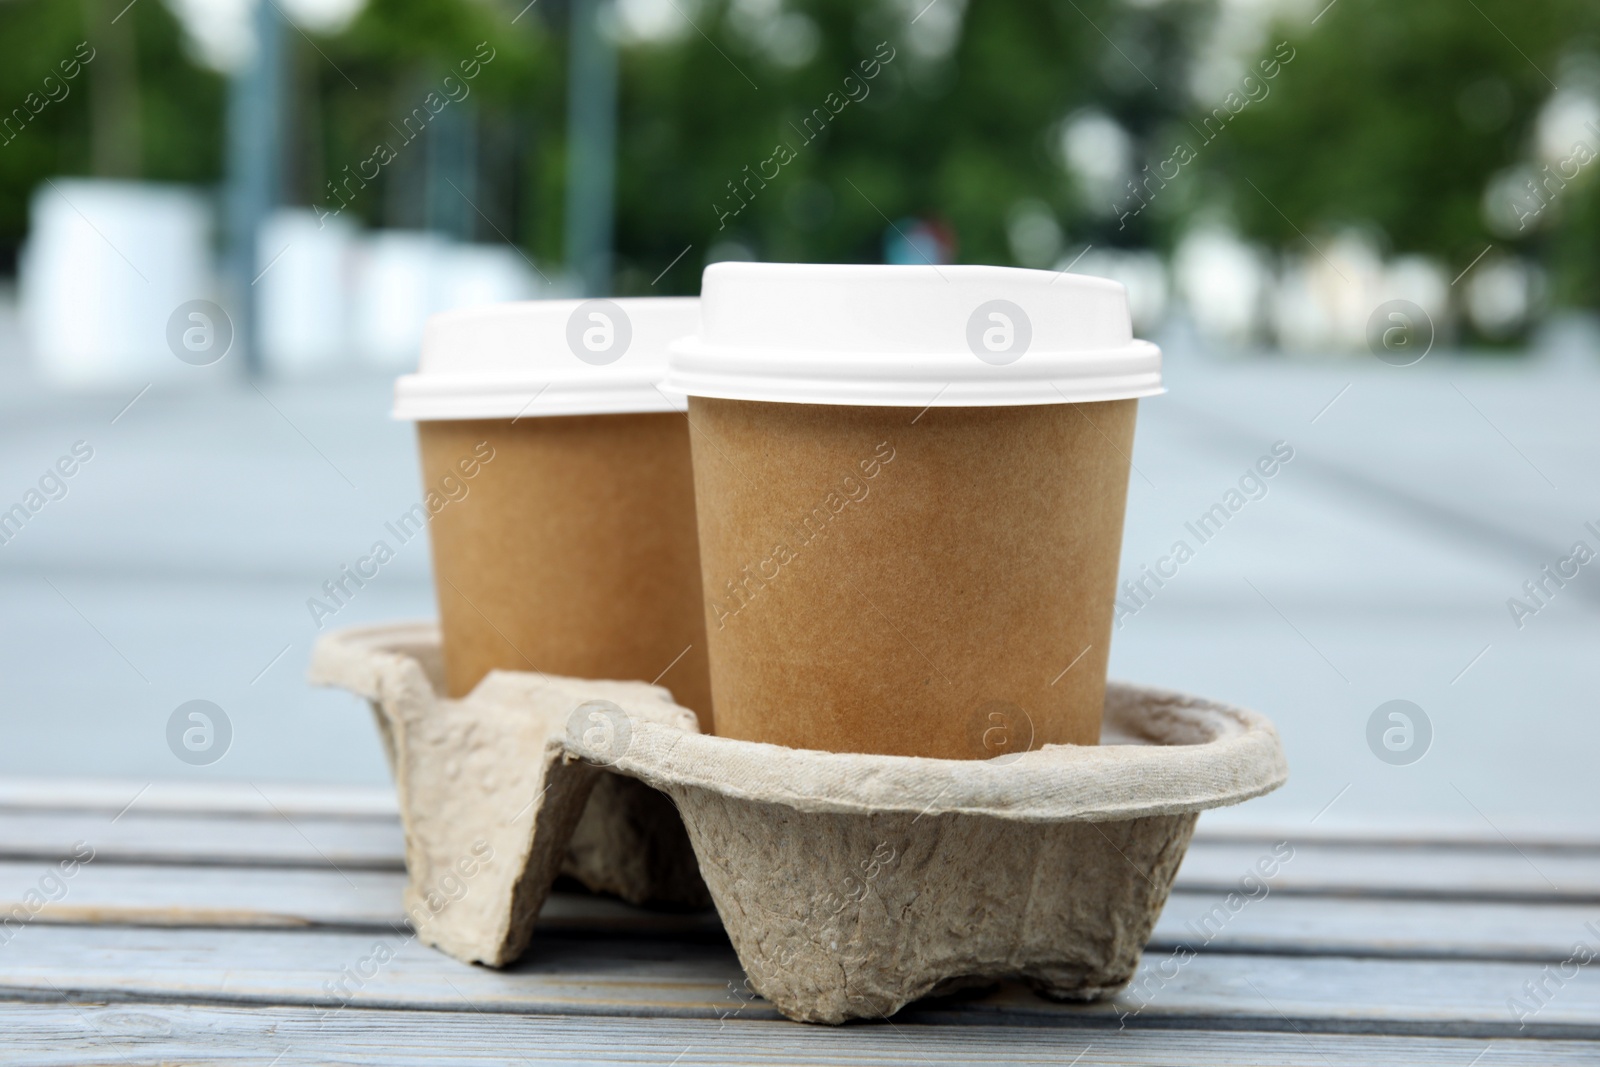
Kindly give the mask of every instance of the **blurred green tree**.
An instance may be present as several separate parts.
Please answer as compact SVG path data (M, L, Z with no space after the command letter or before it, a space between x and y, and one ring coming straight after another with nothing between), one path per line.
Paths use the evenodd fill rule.
M916 218L951 236L957 261L1042 263L1088 244L1167 248L1200 211L1225 211L1248 237L1285 250L1345 225L1377 228L1393 252L1424 252L1459 270L1490 242L1544 263L1564 304L1600 303L1600 186L1586 170L1523 232L1490 227L1485 190L1520 164L1543 166L1535 145L1556 86L1600 100L1600 8L1587 1L1338 0L1309 25L1304 14L1269 33L1267 51L1285 39L1296 58L1218 137L1203 139L1210 110L1190 94L1202 46L1218 17L1217 0L1015 0L1006 4L948 0L629 0L619 12L622 59L617 210L619 292L692 292L707 257L746 254L768 259L871 261L884 257L885 235ZM289 151L283 161L286 197L374 225L415 227L435 222L440 151L475 159L466 235L515 242L546 264L561 261L565 105L565 4L559 0L373 0L338 34L290 33ZM0 3L0 102L14 118L0 138L0 257L11 256L25 232L28 197L46 176L79 172L211 184L221 179L225 78L195 61L166 5L95 0L6 0ZM355 196L338 197L339 183L405 128L405 118L485 43L494 55L471 81L471 97L423 136L444 146L405 142ZM1145 210L1132 211L1181 142L1196 151ZM83 41L96 55L74 78L48 88Z
M559 50L538 13L521 4L467 0L371 0L341 34L298 50L293 107L305 151L289 181L294 201L329 210L340 208L340 184L386 147L394 157L380 166L379 176L348 201L350 216L372 225L417 228L428 224L429 145L447 128L456 137L449 149L473 155L474 188L451 191L465 202L469 236L491 241L508 239L554 261L559 255L559 199L552 214L545 200L552 187L546 135L563 111L564 92ZM419 137L415 132L430 111L428 96L448 102Z
M224 88L222 77L195 64L184 49L181 31L169 10L158 2L127 5L109 0L12 0L0 6L0 152L0 255L9 267L26 232L29 197L45 178L66 174L202 183L214 182L220 174Z
M690 25L671 41L631 45L625 53L619 167L619 287L626 291L694 291L699 262L714 249L772 259L871 261L882 259L884 232L907 217L937 219L953 232L959 261L1013 263L1007 218L1021 202L1044 206L1071 240L1132 243L1150 239L1146 221L1119 232L1109 204L1088 205L1059 156L1060 123L1080 107L1099 106L1137 138L1181 112L1184 39L1209 5L1184 2L1141 10L1118 0L1037 1L1001 4L861 2L848 0L736 1L696 5ZM695 249L656 287L650 280L689 245Z
M1393 252L1438 256L1454 276L1490 244L1538 258L1552 269L1556 298L1567 304L1600 304L1600 183L1593 182L1598 163L1563 192L1548 214L1524 230L1491 228L1488 189L1492 177L1519 161L1536 161L1537 120L1558 86L1593 94L1600 53L1600 7L1587 0L1411 0L1400 4L1371 0L1340 0L1312 24L1281 25L1272 40L1287 39L1297 53L1267 99L1245 110L1202 156L1211 200L1225 204L1245 234L1278 247L1304 249L1304 237L1351 225L1379 228ZM1589 143L1600 148L1600 134L1588 134Z

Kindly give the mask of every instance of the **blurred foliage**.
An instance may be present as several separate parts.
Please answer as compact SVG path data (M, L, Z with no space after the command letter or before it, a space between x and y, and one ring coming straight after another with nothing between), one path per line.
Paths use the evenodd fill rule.
M623 49L617 190L618 291L691 292L707 256L742 252L765 259L880 260L890 224L927 219L954 236L957 261L1009 263L1017 258L1007 228L1020 204L1042 206L1061 226L1063 253L1084 245L1169 248L1197 216L1220 217L1268 246L1303 252L1305 240L1352 225L1377 234L1391 253L1421 252L1460 268L1491 241L1543 261L1565 303L1594 304L1600 289L1600 182L1577 183L1536 230L1509 238L1486 229L1483 192L1492 175L1531 157L1536 116L1574 63L1600 49L1600 8L1590 0L1340 0L1310 25L1307 15L1269 30L1262 54L1286 40L1295 57L1255 100L1208 138L1211 103L1197 104L1189 91L1198 52L1217 19L1217 0L1015 0L1005 3L947 1L929 20L960 23L947 48L929 47L924 4L899 0L680 0L692 22L667 39L629 42ZM476 161L470 225L478 240L512 239L546 262L559 261L564 164L566 6L553 0L372 0L348 28L328 37L290 29L284 192L291 203L337 206L329 186L387 142L396 156L343 210L368 225L428 225L429 149L396 140L398 125L486 42L494 52L450 121L472 117L462 151ZM169 9L154 0L134 4L120 20L130 32L119 52L108 0L0 0L0 99L21 106L86 38L99 51L59 102L51 102L0 148L0 248L13 249L25 233L28 196L46 176L95 172L203 184L222 180L226 79L195 62ZM1180 143L1195 155L1141 212L1119 221L1134 191L1088 194L1061 159L1062 122L1087 106L1111 116L1131 135L1135 169L1165 167ZM776 48L769 32L798 17L804 24ZM651 281L688 246L692 250L654 287Z
M735 241L763 259L876 261L888 222L912 216L942 220L957 235L957 259L973 262L1012 262L1005 231L1008 212L1019 200L1034 199L1051 206L1073 237L1104 241L1116 224L1083 210L1056 152L1059 122L1077 108L1096 103L1136 133L1157 126L1183 98L1176 84L1157 90L1180 60L1181 42L1203 6L1177 3L1141 12L1118 0L969 5L961 35L947 56L922 55L907 39L907 24L921 6L815 0L788 6L809 15L820 31L816 53L804 66L789 70L733 31L727 6L701 10L697 32L674 44L634 48L626 61L620 157L619 244L646 281L691 242L702 257L716 241ZM769 182L745 184L752 172L772 174L771 160L781 144L796 156ZM819 107L829 113L824 133L808 138L823 122L804 123ZM693 289L694 271L672 278L676 289ZM1109 48L1097 25L1119 43L1121 53Z
M0 118L9 120L0 136L0 256L8 267L26 230L29 197L46 177L81 174L199 183L213 182L221 172L225 83L219 75L196 66L185 53L181 29L168 9L160 3L138 3L124 11L125 0L11 0L0 5ZM101 139L133 139L126 158L97 158L91 109L97 101L101 109ZM68 77L78 55L92 56Z
M463 148L475 154L478 188L466 194L487 240L514 239L550 259L559 259L559 192L538 169L536 155L547 139L560 138L565 79L559 47L538 19L526 16L513 23L519 7L466 0L371 0L349 28L335 38L297 48L298 68L292 100L307 153L291 175L294 202L336 208L340 205L328 188L372 156L378 144L392 148L395 159L382 167L380 178L349 202L350 215L371 225L418 228L426 224L428 141L435 129L408 143L405 122L431 95L451 102L439 116L458 120L464 107L471 116L476 136ZM553 205L538 201L542 188L554 194Z
M1346 226L1377 227L1391 251L1428 253L1461 270L1490 242L1541 257L1555 270L1559 295L1569 303L1600 303L1599 185L1590 179L1574 185L1545 224L1511 240L1486 228L1485 187L1493 173L1531 155L1536 114L1560 82L1582 77L1576 67L1600 52L1600 7L1591 0L1405 0L1341 0L1312 26L1278 27L1274 41L1287 39L1298 54L1265 101L1248 107L1204 155L1207 180L1246 234L1280 247L1305 247L1303 236Z

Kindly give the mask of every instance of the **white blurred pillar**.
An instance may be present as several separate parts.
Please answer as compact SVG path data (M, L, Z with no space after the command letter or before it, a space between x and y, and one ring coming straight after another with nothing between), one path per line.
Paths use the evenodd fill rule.
M355 228L341 217L319 221L314 211L302 208L281 208L268 215L257 237L257 280L254 286L259 369L274 377L294 378L334 370L351 362L348 306L353 287Z
M32 353L43 379L68 386L140 385L184 376L188 367L171 352L166 334L169 317L182 303L214 297L210 256L211 213L207 198L193 188L108 180L55 178L37 187L31 201L28 239L19 264L22 315Z

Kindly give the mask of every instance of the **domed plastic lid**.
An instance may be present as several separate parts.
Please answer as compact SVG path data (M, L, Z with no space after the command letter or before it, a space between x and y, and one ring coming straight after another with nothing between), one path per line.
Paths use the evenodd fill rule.
M693 396L813 404L966 407L1092 402L1148 396L1162 392L1160 349L1133 337L1125 287L1119 283L1085 275L992 266L925 266L721 263L707 267L703 276L700 334L674 343L666 388Z
M394 417L413 420L486 419L685 410L686 398L663 389L668 344L697 330L699 301L694 298L626 298L616 299L522 301L447 312L431 317L425 325L419 370L396 381Z

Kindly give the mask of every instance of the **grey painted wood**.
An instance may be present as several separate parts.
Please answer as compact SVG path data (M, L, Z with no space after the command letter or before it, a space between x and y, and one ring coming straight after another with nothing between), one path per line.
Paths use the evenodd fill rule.
M555 1067L608 1063L674 1064L685 1067L751 1063L813 1065L967 1064L981 1062L1091 1066L1184 1064L1199 1067L1265 1062L1293 1067L1327 1067L1331 1064L1402 1063L1419 1067L1524 1064L1563 1067L1595 1063L1596 1046L1580 1042L1138 1028L1124 1030L932 1025L908 1023L813 1027L732 1017L726 1020L659 1019L644 1027L616 1018L524 1017L502 1014L349 1011L326 1019L307 1009L129 1004L78 1004L55 998L35 1003L0 1002L0 1032L4 1032L8 1062L48 1067L77 1067L91 1057L111 1062L222 1062L247 1067L331 1062L419 1067L432 1064L515 1065L535 1063Z
M0 776L0 811L98 812L110 817L127 809L142 813L190 814L208 817L271 814L359 819L396 817L396 798L390 785L315 785L287 782L198 781L39 777ZM1506 849L1506 838L1485 823L1408 824L1403 822L1341 826L1332 818L1308 825L1261 817L1258 806L1209 811L1201 817L1194 839L1199 845L1236 844L1265 847L1283 839L1312 843L1388 847L1447 845ZM1600 834L1593 826L1541 823L1512 835L1519 847L1573 849L1600 853Z
M272 810L214 815L169 811L145 812L138 805L115 818L102 812L0 807L0 860L38 860L67 854L75 842L85 841L95 849L98 862L125 862L295 866L310 869L403 870L403 842L396 819L379 813L357 816ZM1269 882L1275 892L1364 893L1425 899L1460 898L1600 903L1600 848L1404 842L1389 844L1302 840ZM1179 873L1178 888L1226 891L1237 887L1274 851L1272 841L1226 837L1216 840L1196 839Z
M85 778L43 778L0 776L0 809L99 812L111 817L131 805L142 813L163 812L213 816L227 814L274 814L396 818L398 803L390 786L354 785L310 785L290 782L194 781Z
M112 923L162 925L268 926L349 925L387 927L405 920L401 899L405 876L397 871L310 869L297 868L116 864L96 861L80 866L70 878L57 877L58 890L42 880L58 866L41 860L0 861L0 914L8 913L34 893L47 898L35 920L59 923Z
M1506 836L1487 824L1432 823L1428 824L1341 824L1333 818L1318 823L1291 822L1261 817L1256 808L1246 805L1203 812L1193 840L1206 844L1266 845L1287 839L1297 842L1366 847L1428 847L1442 845L1499 849L1508 848L1508 837L1519 848L1554 849L1600 852L1600 829L1564 823L1523 827Z
M34 921L58 924L106 924L172 926L363 928L384 931L407 925L402 903L404 873L384 871L91 863L80 867L34 915ZM723 935L714 911L687 913L636 908L612 897L590 895L573 886L552 894L541 914L540 925L547 929L573 928L664 937ZM54 867L40 861L0 861L0 916L24 903L30 891L41 891L41 878Z
M403 870L403 840L397 819L386 815L361 818L267 811L249 815L210 816L190 813L144 812L135 807L120 815L77 811L0 810L0 860L47 860L68 855L77 841L93 848L96 862L173 862L195 864L296 866L310 868L353 870Z
M399 935L313 930L207 930L35 925L22 930L5 947L0 989L35 996L58 990L86 996L171 1001L518 1013L669 1015L716 1018L737 1010L743 1018L774 1018L770 1008L741 996L742 974L729 946L710 943L552 933L540 938L525 961L506 973L464 966ZM1522 1028L1506 1002L1553 973L1536 963L1370 959L1205 953L1192 958L1160 951L1149 954L1130 988L1113 1001L1091 1005L1053 1005L1009 983L975 999L922 1005L910 1014L940 1021L1116 1025L1119 1021L1267 1029L1319 1029L1468 1036L1550 1036L1600 1038L1600 975L1592 966L1551 988L1546 1004Z
M1274 891L1328 893L1366 893L1426 899L1463 898L1600 903L1600 851L1588 848L1404 843L1395 845L1302 841L1293 843L1293 855L1267 881ZM1260 863L1273 855L1270 843L1228 840L1194 842L1175 881L1180 888L1232 890L1241 886L1248 875L1261 870Z
M1600 929L1600 907L1575 904L1485 902L1473 900L1389 900L1354 897L1272 894L1245 903L1236 897L1237 910L1230 910L1227 894L1179 891L1172 893L1154 931L1150 951L1167 950L1181 944L1220 951L1537 961L1559 962L1571 956L1574 943L1583 939L1600 951L1600 934L1587 932L1584 924L1593 920Z
M1587 905L1395 900L1271 893L1254 899L1234 898L1232 911L1225 893L1174 892L1155 930L1153 946L1160 951L1181 944L1229 951L1540 960L1565 960L1587 921L1600 921L1600 912ZM35 919L55 923L249 927L330 926L388 930L405 923L400 897L405 878L399 872L90 863L64 884L64 896L46 903ZM559 892L549 900L541 920L542 930L585 929L648 937L721 937L721 927L713 912L689 915L633 908L614 899ZM0 915L38 889L47 865L36 861L0 862Z

